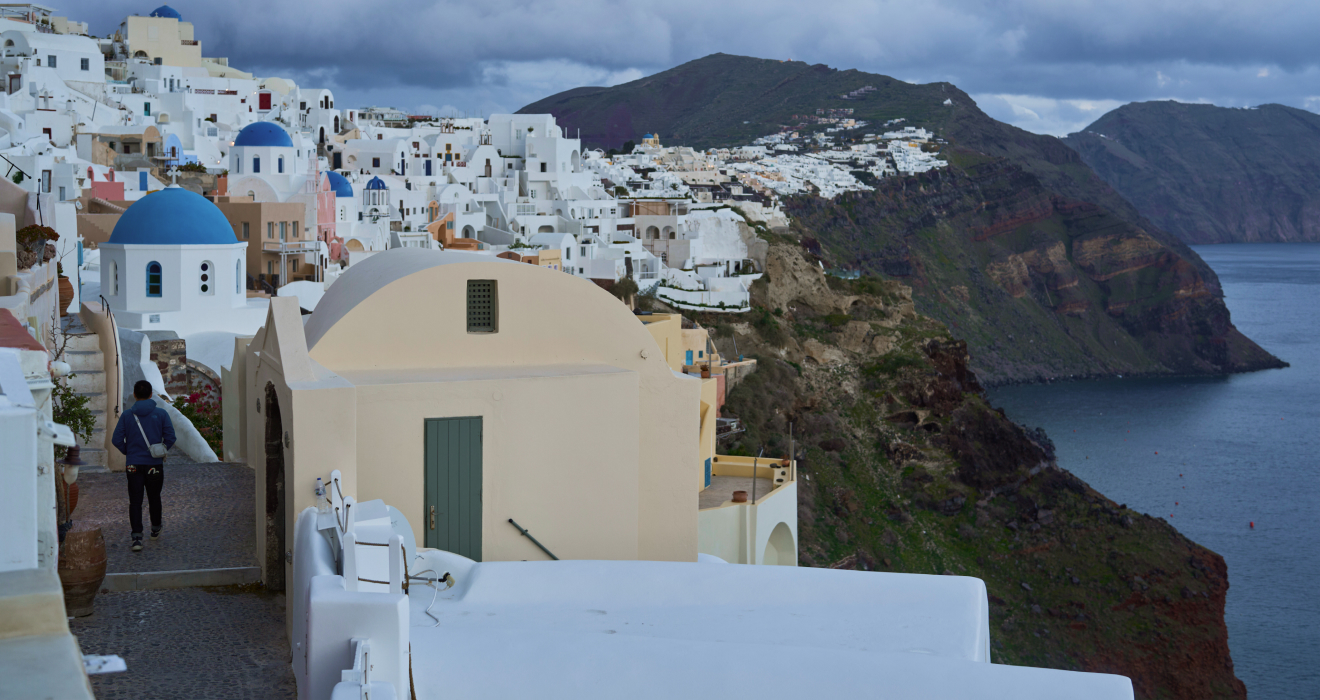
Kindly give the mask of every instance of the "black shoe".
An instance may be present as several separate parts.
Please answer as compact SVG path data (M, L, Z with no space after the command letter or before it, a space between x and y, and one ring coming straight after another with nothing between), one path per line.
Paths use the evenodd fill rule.
M143 542L142 538L140 534L133 535L132 541L131 550L135 552L140 552L143 548Z
M152 539L157 539L160 535L162 527L153 527L151 531L150 535Z

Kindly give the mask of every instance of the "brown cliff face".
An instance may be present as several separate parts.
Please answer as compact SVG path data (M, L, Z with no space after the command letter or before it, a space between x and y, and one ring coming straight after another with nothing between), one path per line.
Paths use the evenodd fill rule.
M810 197L793 198L787 206L800 235L813 241L813 251L830 265L899 278L912 287L919 311L945 322L972 346L977 371L990 383L1118 374L1224 373L1284 365L1235 329L1212 273L1185 247L1120 219L1099 205L1069 199L1044 189L1035 176L1003 160L965 153L953 157L962 167L882 182L875 192L845 194L831 201Z
M798 450L800 558L802 565L870 570L979 576L989 591L992 653L995 662L1122 674L1133 680L1137 698L1245 698L1244 685L1234 676L1223 617L1227 578L1222 558L1182 536L1165 521L1137 513L1111 501L1053 462L1053 446L1042 432L1024 430L987 404L965 342L952 339L942 325L912 312L905 287L878 279L828 280L798 247L775 245L767 258L768 281L754 286L754 311L740 317L698 315L725 355L734 350L760 358L759 370L731 391L724 412L741 418L747 430L721 449L734 453L785 454L791 425Z

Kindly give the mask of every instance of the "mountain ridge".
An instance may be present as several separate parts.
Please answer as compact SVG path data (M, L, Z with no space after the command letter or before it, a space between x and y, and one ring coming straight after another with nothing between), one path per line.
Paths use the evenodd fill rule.
M1157 225L1189 243L1320 241L1320 115L1283 105L1269 104L1243 109L1167 101L1131 103L1107 113L1081 131L1062 139L1097 173Z
M847 193L831 201L806 196L786 199L787 212L800 219L791 235L823 261L838 267L910 279L920 311L949 324L971 344L976 371L990 384L1118 374L1220 373L1283 366L1232 326L1216 274L1183 241L1156 226L1086 164L1080 154L1055 137L1033 134L992 119L964 92L950 83L911 84L886 76L817 65L717 54L615 87L568 90L524 107L520 112L550 112L565 129L579 129L585 144L614 147L649 132L695 147L742 145L761 135L777 132L787 117L847 106L879 132L890 118L930 130L948 141L949 168L916 176L887 178L874 193ZM1075 258L1073 244L1082 244L1089 260L1132 263L1103 271ZM1055 196L1066 209L1074 201L1098 208L1090 218L1056 212ZM1005 326L1045 342L1020 343L1003 338ZM1057 303L1061 283L1086 292L1064 304ZM961 268L949 268L942 260L949 249L958 251ZM997 235L976 240L980 228L993 223ZM840 96L866 86L874 88L855 100ZM1100 329L1115 335L1099 343Z

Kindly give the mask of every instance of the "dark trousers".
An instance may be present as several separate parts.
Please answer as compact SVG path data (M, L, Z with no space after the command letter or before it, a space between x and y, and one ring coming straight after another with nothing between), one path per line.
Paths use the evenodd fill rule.
M143 533L142 512L142 505L144 488L147 496L153 529L161 526L162 511L161 496L163 481L163 465L129 465L126 470L129 496L129 514L133 534L138 535Z

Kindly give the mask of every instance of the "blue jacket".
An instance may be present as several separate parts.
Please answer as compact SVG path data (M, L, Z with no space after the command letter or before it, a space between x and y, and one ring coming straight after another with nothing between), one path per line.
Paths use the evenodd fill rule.
M128 411L121 415L112 437L112 444L122 453L126 455L126 464L131 465L160 465L165 460L152 457L147 443L143 441L143 431L152 444L163 441L168 449L177 442L174 428L167 412L151 399L137 401ZM140 420L142 428L140 432L134 415Z

